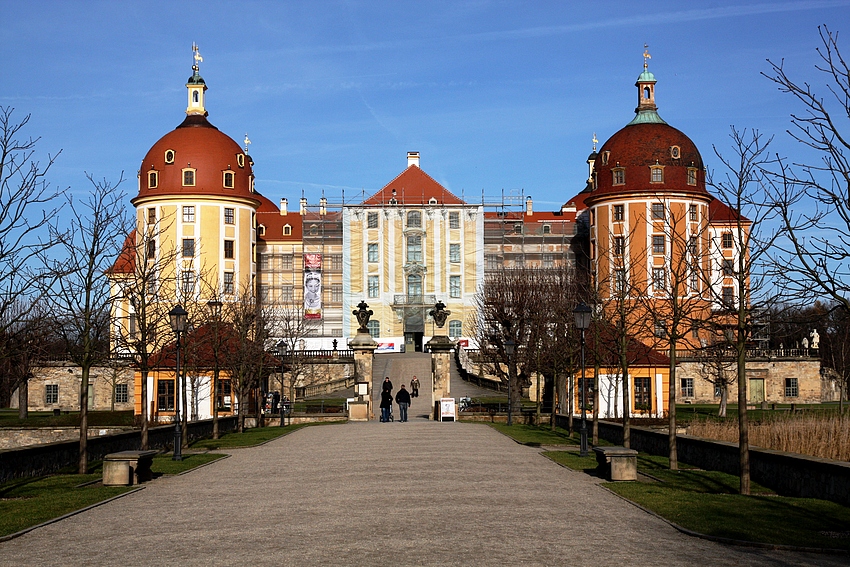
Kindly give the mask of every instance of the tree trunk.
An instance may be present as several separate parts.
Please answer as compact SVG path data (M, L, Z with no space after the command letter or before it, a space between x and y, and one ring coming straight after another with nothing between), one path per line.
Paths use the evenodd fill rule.
M187 380L185 372L183 372L179 380L179 385L181 389L182 412L181 437L181 442L183 447L188 447L188 402L186 392L186 384Z
M148 408L147 393L148 371L144 369L141 373L141 389L140 394L141 398L140 402L141 408L141 449L146 451L149 447L148 430Z
M750 495L750 472L748 438L747 393L746 362L745 337L744 331L739 329L738 333L737 356L738 388L739 445L740 469L740 494L745 495Z
M592 435L592 446L598 446L599 442L599 385L600 365L595 362L594 369L594 389L593 412Z
M676 378L676 355L675 340L671 340L671 345L669 351L670 355L670 373L668 393L668 414L669 418L668 422L669 470L678 470L677 443L676 418L676 391L677 387Z
M78 474L86 474L88 470L87 466L88 462L87 449L88 413L88 389L90 373L90 368L83 366L80 388L80 426Z
M719 412L720 417L727 417L728 392L728 384L724 381L721 387L721 396Z
M23 380L18 388L18 399L19 411L18 415L19 419L24 420L28 419L28 380Z
M219 370L217 366L215 366L213 374L212 404L213 418L213 439L215 440L219 439L218 401L218 390Z

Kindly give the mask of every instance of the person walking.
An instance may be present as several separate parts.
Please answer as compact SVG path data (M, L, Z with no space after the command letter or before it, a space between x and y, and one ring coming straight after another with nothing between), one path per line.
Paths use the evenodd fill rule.
M418 378L414 375L410 383L411 391L410 393L411 397L418 397L418 393L420 385Z
M400 421L404 422L408 421L408 407L411 401L411 398L403 383L400 390L397 394L396 399L397 404L398 402L400 413Z
M388 422L390 419L390 415L393 398L389 390L385 389L382 391L381 398L380 407L381 411L381 415L380 422Z
M388 376L386 376L384 381L382 385L382 391L386 391L391 392L393 388L393 384Z

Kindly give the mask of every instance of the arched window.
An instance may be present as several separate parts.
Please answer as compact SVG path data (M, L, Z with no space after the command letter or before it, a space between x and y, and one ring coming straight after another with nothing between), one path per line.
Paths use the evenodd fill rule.
M376 339L380 337L380 322L376 320L370 320L367 324L367 328L372 338Z
M410 211L407 215L407 228L421 228L421 211Z
M462 321L458 320L450 320L449 323L449 336L452 338L460 338L462 335Z
M288 225L288 224L283 227L283 235L287 236L292 234L292 229L291 225Z
M198 103L199 101L199 95L198 91L194 91L193 94L193 101L194 103Z

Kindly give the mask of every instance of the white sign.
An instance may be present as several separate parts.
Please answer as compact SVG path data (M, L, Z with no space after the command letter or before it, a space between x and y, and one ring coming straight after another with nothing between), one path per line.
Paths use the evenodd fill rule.
M356 386L356 393L358 396L362 396L367 395L368 387L368 383L362 382L364 383L357 383Z
M456 421L456 407L454 398L440 398L440 422L447 418L449 418L454 421Z

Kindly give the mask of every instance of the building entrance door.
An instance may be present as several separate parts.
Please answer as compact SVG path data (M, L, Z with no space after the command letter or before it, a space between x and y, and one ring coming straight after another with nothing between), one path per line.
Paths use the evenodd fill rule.
M423 341L424 333L420 332L405 332L405 352L422 352L423 348Z
M759 404L765 400L764 379L749 379L748 384L749 389L748 402L754 404Z
M419 308L414 310L409 310L405 317L404 324L405 352L422 352L423 348L424 326L424 318Z

